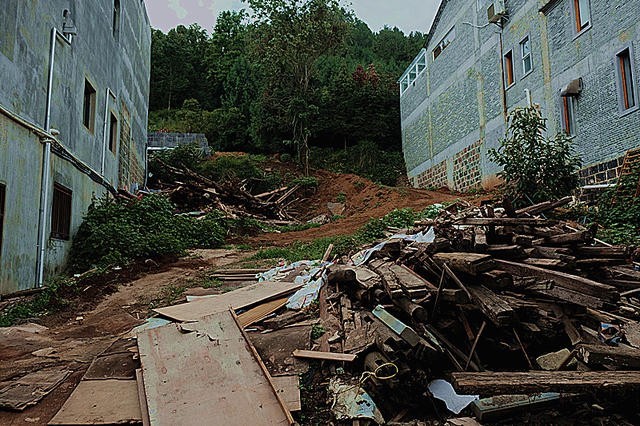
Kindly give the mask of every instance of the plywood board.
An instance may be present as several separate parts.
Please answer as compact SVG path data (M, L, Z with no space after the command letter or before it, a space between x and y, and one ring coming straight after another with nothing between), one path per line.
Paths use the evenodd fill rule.
M276 311L286 305L288 298L283 298L263 303L250 309L242 314L238 315L238 319L242 327L246 327L260 321L265 318L272 313Z
M150 421L148 412L148 408L146 398L146 394L144 388L144 381L141 369L137 369L135 374L136 374L137 387L138 393L139 405L140 403L142 422L143 426L150 426Z
M290 425L293 419L276 393L266 372L230 311L226 311L208 317L199 322L181 326L173 325L158 328L139 334L138 341L150 421L151 425L201 425L205 419L230 426L243 426L249 424L274 425Z
M123 380L110 379L106 380L82 380L48 425L105 425L138 422L142 420L138 394L138 390L136 380Z
M321 360L341 361L348 362L352 362L358 357L354 354L337 353L329 352L314 351L304 350L296 350L293 352L293 356L303 358L307 358Z
M162 308L154 309L154 311L173 320L186 322L191 321L197 321L206 316L222 312L226 312L229 308L238 309L244 308L291 293L300 288L302 284L298 284L287 282L261 282L226 293L206 298L195 300L191 302Z
M302 409L301 402L299 376L297 375L286 375L282 376L278 376L272 377L273 384L276 390L284 401L290 411L299 411Z
M56 366L42 369L38 371L30 373L18 379L8 382L0 383L0 408L7 408L13 410L23 410L28 407L36 404L69 376L72 372L64 366Z

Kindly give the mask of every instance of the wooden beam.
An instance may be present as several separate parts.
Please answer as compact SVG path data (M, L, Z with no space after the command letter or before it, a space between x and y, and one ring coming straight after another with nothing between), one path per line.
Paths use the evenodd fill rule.
M293 357L321 360L337 361L348 362L353 362L358 357L354 354L334 353L330 352L326 352L303 350L299 350L297 349L293 351Z
M625 391L640 387L640 371L595 371L591 372L575 371L531 371L527 372L452 372L453 385L457 392L464 394L498 395L503 394L520 394L534 392L545 392L549 391L562 392L573 392L592 391L601 389Z
M494 269L495 263L490 255L480 254L474 253L457 252L453 253L437 253L432 256L433 260L440 266L447 265L455 270L475 276L481 273Z
M469 286L469 291L472 296L472 300L476 302L481 311L497 326L504 326L511 325L515 315L514 311L508 303L503 301L500 297L490 290L481 286Z
M603 345L588 345L584 344L577 347L577 357L588 365L609 366L619 368L627 368L636 369L640 368L640 350L633 348L620 346L616 347Z
M530 218L475 218L465 218L455 221L456 224L480 226L553 226L557 224L558 220L553 220Z

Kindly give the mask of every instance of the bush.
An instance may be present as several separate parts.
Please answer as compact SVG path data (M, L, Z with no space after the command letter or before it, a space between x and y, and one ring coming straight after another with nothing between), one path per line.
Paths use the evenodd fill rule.
M201 147L196 143L180 145L175 148L156 152L150 157L148 167L153 179L156 180L168 181L172 180L172 176L161 163L162 162L166 164L177 168L184 169L197 170L204 159L204 155Z
M282 177L276 172L268 172L263 170L263 165L266 159L264 156L254 155L225 155L203 162L199 167L198 171L205 176L215 181L225 182L239 183L246 180L247 188L251 193L257 193L266 192L275 189L281 185L282 181Z
M375 143L364 141L357 145L343 150L334 150L330 148L311 147L311 163L314 167L318 167L338 173L350 173L365 177L375 182L387 185L394 186L399 178L405 174L404 160L401 152L381 150Z
M219 212L214 212L201 219L196 219L185 216L174 215L174 206L165 196L151 195L142 199L129 202L117 201L107 198L96 200L90 207L73 241L71 253L71 268L75 271L83 271L95 266L104 266L116 263L125 263L138 259L155 258L168 255L181 255L189 248L206 247L213 248L223 244L226 234L225 220Z
M513 200L514 204L526 204L527 198L533 203L562 197L570 194L578 185L578 178L577 171L581 163L579 157L574 154L571 141L565 133L559 133L552 140L543 136L546 131L546 121L534 106L527 108L517 108L509 114L509 125L505 139L501 140L499 149L489 150L489 158L504 169L500 174L506 182L506 195Z

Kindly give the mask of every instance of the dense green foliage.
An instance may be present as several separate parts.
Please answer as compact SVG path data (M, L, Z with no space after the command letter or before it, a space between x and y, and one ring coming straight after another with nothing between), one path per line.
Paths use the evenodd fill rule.
M636 167L632 172L620 178L617 186L609 188L601 197L596 208L590 218L604 228L598 232L598 237L612 244L624 244L640 246L640 197L636 197L637 186L640 178L640 167Z
M217 247L223 244L227 232L223 216L216 212L211 213L204 218L196 219L174 214L175 207L162 195L151 195L138 200L126 202L105 198L95 201L90 207L73 241L71 255L71 266L73 270L83 271L97 265L101 266L126 263L138 259L156 258L162 256L183 254L187 248L208 247Z
M238 150L256 153L288 153L298 155L305 144L321 148L344 149L345 167L367 160L352 156L359 153L351 148L366 140L380 150L398 152L401 146L400 121L397 79L424 44L425 36L419 32L406 35L396 28L385 28L374 34L365 24L330 0L250 0L253 13L228 11L221 13L211 34L197 25L177 27L165 34L155 29L152 36L152 61L150 130L204 131L213 149L227 151Z
M562 197L570 194L578 185L578 176L577 171L581 164L580 159L574 152L570 138L564 133L559 133L552 139L545 137L546 127L546 121L535 107L513 109L509 116L509 124L506 137L500 142L500 147L489 151L489 158L504 169L499 175L506 181L506 194L517 204L526 204L539 202Z

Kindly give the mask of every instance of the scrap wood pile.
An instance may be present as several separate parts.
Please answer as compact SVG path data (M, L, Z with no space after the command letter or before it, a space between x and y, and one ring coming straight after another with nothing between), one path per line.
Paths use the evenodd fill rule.
M238 185L230 182L216 182L191 170L172 166L159 159L155 159L175 178L174 182L161 184L161 192L168 194L172 202L182 209L198 209L206 212L216 209L223 212L232 218L245 217L286 221L290 224L293 212L289 207L299 199L291 197L300 189L300 185L287 186L271 191L254 195L247 191L242 184Z
M566 199L517 210L501 207L455 204L442 211L436 219L417 223L415 229L395 231L387 240L347 258L329 262L330 247L321 261L302 261L268 270L218 270L216 276L231 283L246 280L246 286L219 295L215 289L203 289L181 304L155 309L164 319L154 318L136 331L141 368L137 375L141 418L153 424L216 424L202 419L225 418L225 424L290 424L296 411L320 424L426 424L432 420L452 425L494 422L520 423L528 419L540 423L556 422L569 415L575 422L601 417L619 424L637 424L638 391L640 387L640 273L630 265L631 249L610 246L596 240L591 229L539 216L570 201ZM327 416L320 420L313 414L321 411Z

